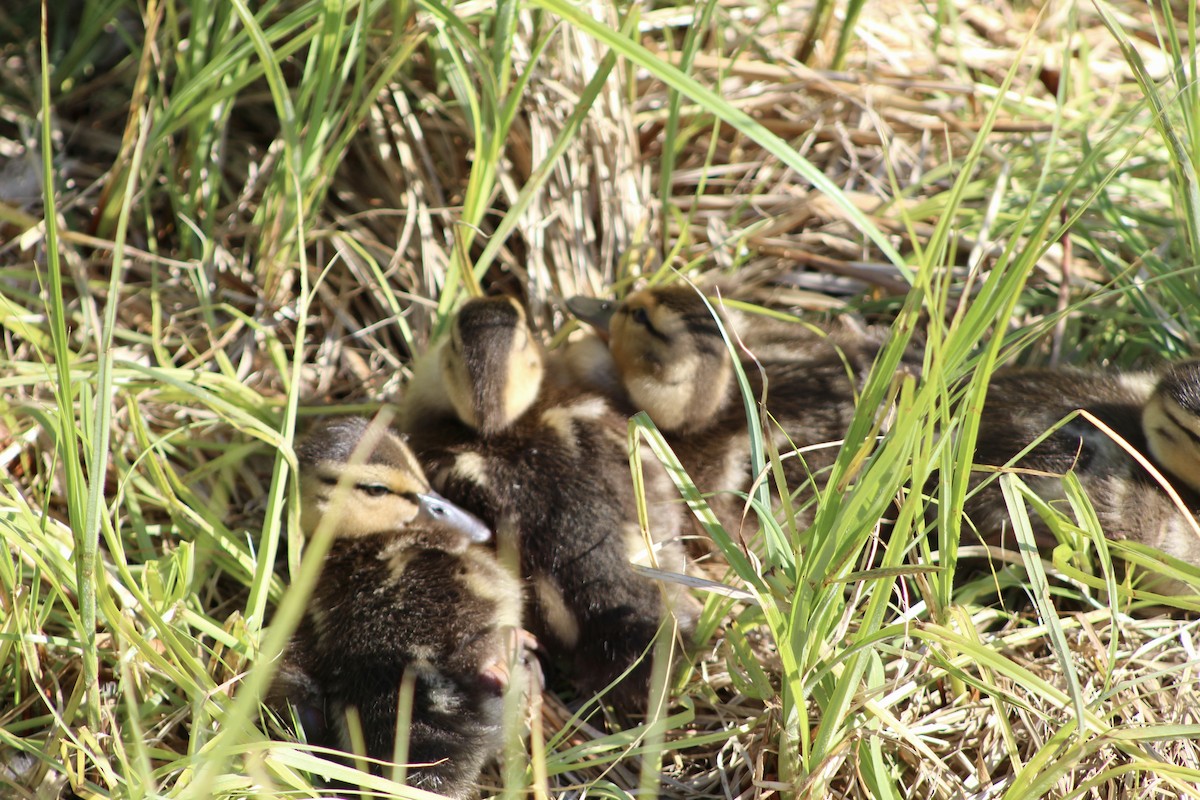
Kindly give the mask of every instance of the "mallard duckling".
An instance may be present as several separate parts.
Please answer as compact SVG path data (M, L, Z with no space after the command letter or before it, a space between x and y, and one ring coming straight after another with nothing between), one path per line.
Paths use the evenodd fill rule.
M666 437L701 492L746 491L751 483L747 421L731 355L712 310L694 287L671 285L638 291L619 303L576 297L566 303L575 315L595 327L607 339L617 380L627 399L629 411L646 411ZM855 412L858 386L884 342L884 337L845 325L818 332L806 327L724 310L719 317L733 341L743 349L742 363L756 397L767 397L764 430L781 453L800 451L804 457L784 460L787 483L791 491L813 482L813 477L830 466ZM741 529L741 501L726 494L709 500L725 527L733 533ZM575 369L578 377L600 387L612 386L594 352L588 349L584 367Z
M1171 367L1160 375L1149 373L1108 374L1077 369L1016 369L1000 371L992 377L981 416L974 462L1000 468L1075 409L1087 410L1138 451L1147 456L1179 492L1194 515L1183 514L1153 477L1113 439L1081 416L1068 421L1015 463L1016 468L1033 471L1021 476L1040 497L1051 501L1065 498L1059 476L1074 469L1094 506L1105 535L1150 546L1200 567L1200 536L1196 532L1194 514L1200 507L1200 361L1187 361ZM967 515L989 543L1000 543L1010 522L1000 487L992 482L967 501ZM1040 549L1048 549L1056 542L1050 531L1035 519L1034 532Z
M1142 416L1142 423L1150 453L1165 470L1188 486L1191 490L1200 493L1200 361L1187 361L1169 368L1159 380L1155 390L1146 404Z
M617 704L633 707L644 704L650 658L641 659L663 623L664 587L632 570L630 561L650 562L640 530L626 451L627 423L602 396L546 380L543 350L527 325L523 309L508 297L469 300L456 315L448 340L425 356L405 399L405 428L439 490L495 527L503 554L508 547L519 554L521 572L529 588L528 624L550 656L564 662L577 686L590 693L602 689L630 668L634 669L612 695ZM685 558L677 538L683 514L664 471L647 469L647 496L656 548L653 561L667 570L683 571ZM685 631L691 631L691 610L680 597L666 592Z
M344 418L318 425L298 447L302 501L302 527L309 537L324 524L332 525L334 538L304 620L288 648L274 696L282 695L300 709L300 720L316 729L309 740L352 751L347 710L357 710L368 758L388 762L393 758L401 684L406 674L415 679L406 760L415 765L408 772L408 784L455 797L469 796L482 768L501 745L503 692L514 650L533 641L520 631L521 586L482 545L492 538L484 523L433 492L412 452L397 436L360 418Z

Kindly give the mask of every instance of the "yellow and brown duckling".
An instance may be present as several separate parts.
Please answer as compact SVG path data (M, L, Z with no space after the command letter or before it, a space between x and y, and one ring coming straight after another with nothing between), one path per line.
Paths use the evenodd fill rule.
M618 385L630 411L645 410L664 434L699 489L706 492L745 492L751 482L747 420L730 353L714 313L697 290L687 285L671 285L637 291L620 303L576 297L567 302L574 315L594 326L608 344L614 381L592 346L582 350L581 366L574 367L578 378L608 392ZM801 452L783 461L790 491L812 484L830 466L855 413L858 388L886 339L875 331L841 324L826 331L743 313L721 311L720 321L743 355L739 358L757 398L765 394L770 419L764 419L764 435L769 435L780 453ZM709 500L724 525L733 533L741 529L741 499L726 494Z
M521 587L485 546L492 534L480 520L434 493L411 450L395 435L360 418L340 418L319 425L298 445L303 529L310 536L324 525L332 525L333 541L303 621L287 650L273 696L295 705L311 741L352 752L346 712L356 710L365 742L365 756L384 762L393 760L401 682L406 674L415 679L406 762L416 765L408 770L408 784L455 797L472 796L480 771L501 746L503 693L516 650L533 641L520 629Z
M1195 529L1195 513L1200 510L1200 361L1184 361L1157 373L1105 373L1075 369L1015 369L999 371L992 377L980 422L975 463L1000 468L1075 409L1087 410L1147 458L1161 471L1193 513L1182 512L1146 469L1108 435L1082 417L1073 418L1042 441L1014 465L1027 472L1021 476L1039 496L1051 501L1065 497L1059 476L1074 469L1094 506L1105 535L1151 546L1191 564L1200 566L1200 538ZM966 514L988 543L1001 543L1010 518L999 486L992 483L967 501ZM1041 550L1054 544L1052 533L1035 520L1034 532Z
M546 364L542 348L527 325L522 307L507 297L469 300L457 314L448 339L429 353L418 368L405 402L405 429L439 491L495 527L502 552L509 547L519 553L520 569L529 588L527 622L549 656L564 664L574 682L585 692L599 691L633 667L611 697L620 705L633 708L644 704L651 659L642 657L661 629L666 605L672 605L686 633L693 623L687 600L631 569L631 560L679 572L686 566L678 537L683 513L664 470L647 469L647 495L656 552L649 554L640 530L627 453L627 423L601 395L569 387L566 381L545 380Z
M1154 391L1144 407L1142 414L1142 425L1150 453L1168 474L1173 476L1194 492L1200 493L1200 361L1192 360L1183 362L1170 368L1159 378Z

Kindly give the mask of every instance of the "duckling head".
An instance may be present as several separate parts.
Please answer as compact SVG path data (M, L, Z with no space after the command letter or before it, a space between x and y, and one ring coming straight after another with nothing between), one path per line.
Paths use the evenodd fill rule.
M494 434L507 428L529 408L538 396L544 373L544 359L541 347L528 327L524 310L514 299L507 297L473 298L461 307L455 318L449 338L440 351L440 371L445 390L460 420L484 435Z
M1143 412L1143 427L1151 453L1158 462L1193 490L1200 491L1200 360L1192 360L1175 365L1162 376Z
M647 289L634 293L618 304L579 297L568 300L568 306L576 316L594 326L607 338L619 378L633 404L648 413L662 430L670 432L693 432L707 427L725 404L733 378L732 361L716 319L700 294L687 285Z
M302 498L301 527L310 537L329 513L337 514L333 533L341 539L412 530L424 546L459 553L471 545L490 541L491 532L480 520L441 497L430 486L414 454L400 438L382 426L361 418L339 418L326 421L314 428L297 447Z

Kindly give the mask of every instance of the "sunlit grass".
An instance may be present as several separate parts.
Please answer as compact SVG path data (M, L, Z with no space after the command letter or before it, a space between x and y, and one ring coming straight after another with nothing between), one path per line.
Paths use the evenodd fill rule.
M1196 597L1161 598L1137 582L1141 570L1196 583L1196 570L1103 538L1082 489L1071 484L1066 517L1004 479L1019 537L1029 516L1045 517L1064 543L1041 559L984 562L962 516L978 409L989 373L1009 361L1143 366L1193 351L1200 326L1196 16L1126 3L1075 4L1014 31L963 7L887 8L873 3L587 7L558 0L455 5L374 0L177 4L87 0L50 12L44 41L36 3L0 11L0 264L0 539L0 795L53 796L65 785L82 797L318 796L316 784L356 774L303 744L270 738L258 701L320 565L300 558L292 447L297 427L331 407L368 414L399 391L409 363L464 297L496 286L519 287L543 329L563 322L557 298L647 276L731 279L750 302L773 299L763 285L836 286L834 272L795 264L833 264L852 285L848 309L893 326L809 526L768 518L759 548L743 553L680 470L679 490L729 567L712 569L696 648L676 674L661 676L670 700L655 719L608 731L592 706L547 715L543 751L503 772L508 796L577 786L618 798L646 788L672 796L1023 797L1196 795L1200 766L1185 708L1195 678L1187 663L1195 628ZM651 422L633 419L641 451L672 458ZM760 440L764 493L782 473L779 453ZM911 342L924 350L921 377L895 377ZM377 777L369 787L395 797L416 793Z

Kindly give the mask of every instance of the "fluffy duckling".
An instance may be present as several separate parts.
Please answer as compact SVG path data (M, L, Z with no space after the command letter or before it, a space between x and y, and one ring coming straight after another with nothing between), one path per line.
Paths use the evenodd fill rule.
M608 342L611 358L610 367L631 411L645 410L665 435L701 492L746 490L751 482L747 422L731 356L716 319L701 295L689 285L672 285L641 290L619 303L576 297L566 303L576 316L594 326ZM756 397L764 397L771 420L764 419L764 431L782 454L814 445L800 457L783 461L790 490L812 484L813 476L831 465L855 411L858 386L885 340L874 332L845 325L825 331L724 310L720 318L732 340L745 349L741 361ZM614 383L591 347L575 371L578 378L608 392ZM727 495L709 500L727 530L741 530L741 500Z
M1193 491L1200 494L1200 361L1186 361L1167 370L1159 380L1154 392L1143 409L1142 424L1150 452L1165 471L1177 478Z
M664 470L646 467L647 496L656 553L648 553L639 526L627 455L627 423L602 396L547 379L543 350L529 329L522 307L508 297L472 299L456 315L449 338L429 353L417 370L405 401L405 428L439 490L495 527L502 552L519 552L520 569L529 589L527 623L549 655L564 664L582 691L597 692L632 668L611 697L619 706L644 706L651 659L641 658L660 630L666 597L686 633L691 631L693 612L684 599L632 570L629 562L654 563L667 570L683 571L684 557L678 538L683 513Z
M503 697L514 649L531 642L520 630L520 585L482 545L492 539L489 529L479 520L433 492L411 450L393 434L360 418L343 418L320 424L298 447L302 501L302 527L309 537L324 524L332 525L334 538L303 622L289 646L273 696L293 703L313 742L352 751L347 710L357 710L368 758L392 761L401 683L406 674L415 679L406 760L415 766L408 771L408 784L455 797L469 797L482 768L501 745Z
M1200 510L1200 361L1185 361L1161 373L1108 374L1074 369L1014 369L995 373L990 384L980 422L975 463L1001 467L1073 410L1086 409L1152 462L1180 494L1193 514L1183 514L1148 472L1116 442L1086 419L1077 417L1060 427L1015 464L1019 468L1049 475L1025 474L1021 476L1040 497L1053 501L1065 498L1059 475L1074 469L1094 505L1102 528L1110 538L1126 539L1148 545L1200 567L1200 536L1196 532L1194 514ZM1001 540L1010 519L999 486L992 482L967 502L967 514L989 543ZM1035 535L1042 550L1055 544L1053 534L1035 519Z

